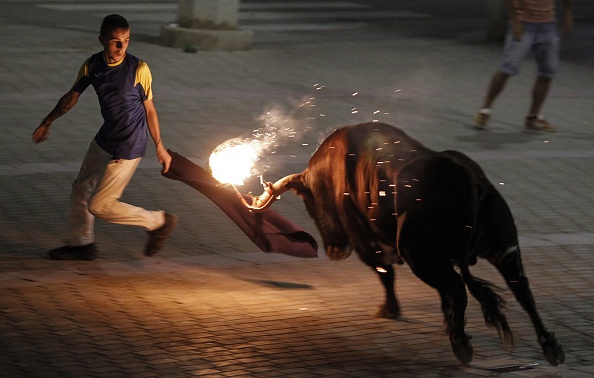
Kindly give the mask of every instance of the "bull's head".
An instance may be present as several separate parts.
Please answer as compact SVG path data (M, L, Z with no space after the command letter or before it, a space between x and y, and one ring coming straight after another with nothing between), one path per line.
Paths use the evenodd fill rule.
M251 204L247 202L244 196L238 193L245 206L252 211L257 212L263 211L269 208L276 200L280 199L280 195L291 189L294 189L301 181L303 173L291 174L273 183L269 182L263 183L264 190L262 194L258 196L251 196Z

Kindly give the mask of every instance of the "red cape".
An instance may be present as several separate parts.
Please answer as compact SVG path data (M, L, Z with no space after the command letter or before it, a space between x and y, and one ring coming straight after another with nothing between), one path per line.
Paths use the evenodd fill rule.
M254 243L264 252L276 252L298 257L318 257L317 251L318 245L314 238L307 232L278 213L269 209L258 213L251 211L241 202L235 190L231 187L221 185L208 171L192 162L179 154L169 150L172 160L169 170L164 176L171 179L181 181L196 189L217 205L248 237ZM246 198L249 204L251 199Z

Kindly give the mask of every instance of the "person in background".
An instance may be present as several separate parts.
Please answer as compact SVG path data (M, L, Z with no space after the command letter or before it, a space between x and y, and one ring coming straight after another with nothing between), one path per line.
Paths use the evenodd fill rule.
M506 36L502 59L499 68L492 77L482 106L475 115L474 120L476 126L482 129L486 127L490 118L493 103L504 87L509 77L519 73L520 66L527 54L531 51L537 64L537 76L532 89L532 102L525 120L525 128L531 130L552 132L556 131L555 127L546 120L540 112L549 90L550 84L558 69L559 63L559 38L555 10L555 0L505 0L509 16L509 28ZM565 34L573 30L572 0L563 0L564 13L562 20L562 29Z
M60 260L94 260L97 255L94 234L94 217L113 223L144 227L149 233L144 252L149 256L156 254L177 225L177 216L163 211L151 211L119 201L123 192L129 183L147 149L148 133L154 142L158 159L167 173L172 158L165 148L161 139L159 122L153 99L151 73L146 63L127 53L130 37L130 28L127 20L120 15L112 14L104 18L100 28L99 41L104 49L84 61L73 87L60 98L57 104L34 131L32 137L34 144L43 142L48 138L53 122L73 108L81 95L90 84L97 93L104 122L90 144L77 177L72 186L70 201L70 212L66 245L49 251L49 258Z

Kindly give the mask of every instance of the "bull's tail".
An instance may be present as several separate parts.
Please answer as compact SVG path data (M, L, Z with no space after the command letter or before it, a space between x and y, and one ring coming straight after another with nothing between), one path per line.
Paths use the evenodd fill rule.
M461 264L460 267L461 274L472 296L476 298L480 303L484 318L487 325L495 328L503 345L509 346L513 346L514 342L513 338L513 334L505 316L502 311L505 306L505 300L494 291L495 285L487 281L474 277L470 272L467 264Z

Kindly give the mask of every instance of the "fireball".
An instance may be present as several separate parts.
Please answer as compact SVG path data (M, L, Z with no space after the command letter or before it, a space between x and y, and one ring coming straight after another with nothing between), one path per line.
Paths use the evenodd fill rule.
M211 154L209 158L209 167L214 178L221 183L226 184L239 185L243 185L244 181L254 174L254 165L259 157L259 149L256 142L248 140L243 140L239 138L233 138L217 146Z

